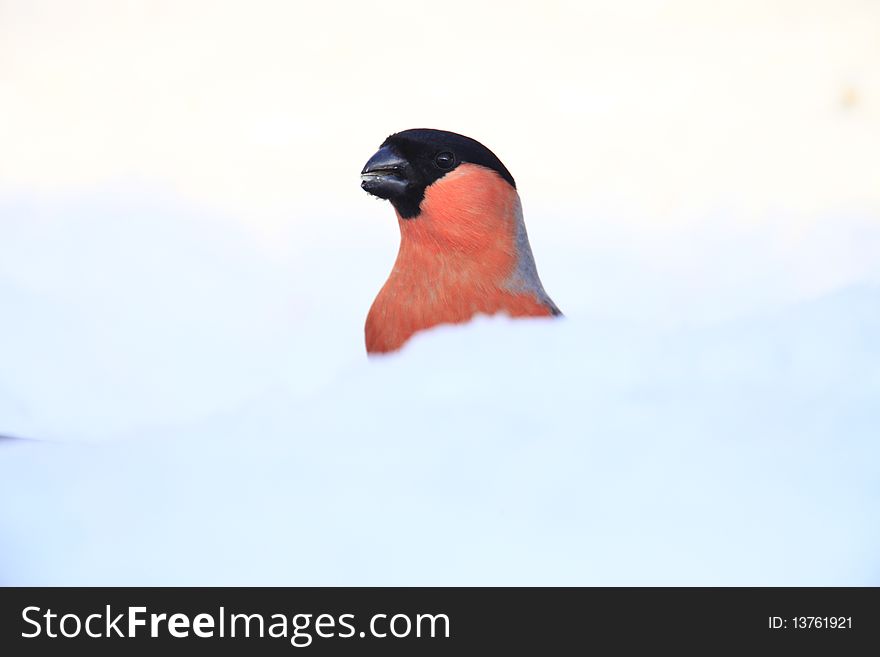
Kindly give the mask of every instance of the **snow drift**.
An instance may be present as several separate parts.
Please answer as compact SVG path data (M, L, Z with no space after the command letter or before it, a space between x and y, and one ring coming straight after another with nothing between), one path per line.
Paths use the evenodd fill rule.
M420 334L399 354L367 361L362 352L360 323L378 281L351 274L377 254L343 245L346 272L316 285L314 272L328 273L327 254L300 247L288 261L274 261L229 226L160 206L103 203L65 206L66 224L51 221L25 202L7 217L0 264L0 433L35 439L0 441L0 581L5 584L194 584L385 585L579 584L880 585L880 341L880 287L865 281L810 299L760 304L719 321L673 322L589 312L588 303L547 286L569 316L561 321L490 318ZM576 275L596 288L613 282L598 280L585 262ZM535 245L539 265L553 262L554 248Z

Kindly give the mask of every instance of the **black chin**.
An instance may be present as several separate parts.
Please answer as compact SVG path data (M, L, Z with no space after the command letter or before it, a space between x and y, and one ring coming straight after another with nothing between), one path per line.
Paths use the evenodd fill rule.
M421 194L417 196L409 194L396 198L390 200L396 211L402 219L414 219L421 213L421 201L423 197L423 189Z

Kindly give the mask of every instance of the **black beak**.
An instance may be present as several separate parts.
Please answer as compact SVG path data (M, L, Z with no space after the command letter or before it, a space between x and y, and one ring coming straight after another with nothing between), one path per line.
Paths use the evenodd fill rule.
M407 176L409 165L408 161L398 154L390 146L384 146L368 160L361 173L361 187L369 193L380 198L387 199L395 198L404 194L409 183Z

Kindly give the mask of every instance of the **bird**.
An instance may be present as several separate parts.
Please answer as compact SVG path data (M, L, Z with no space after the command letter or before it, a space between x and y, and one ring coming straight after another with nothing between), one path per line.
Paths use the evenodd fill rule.
M557 317L563 314L545 291L538 274L524 222L521 202L514 178L498 157L479 141L457 133L434 129L409 129L390 135L361 170L361 187L371 195L391 202L400 228L400 247L391 272L372 304L365 321L365 339L368 356L398 351L414 334L438 325L465 323L479 314L492 315L502 313L512 317Z

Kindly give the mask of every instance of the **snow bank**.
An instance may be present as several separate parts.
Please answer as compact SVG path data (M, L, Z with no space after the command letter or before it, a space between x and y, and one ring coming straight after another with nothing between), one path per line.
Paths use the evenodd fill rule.
M40 231L39 213L20 212L15 247L3 247L0 294L7 319L0 329L0 432L42 439L0 442L0 578L3 584L274 584L309 585L583 584L880 585L880 342L880 287L867 284L715 323L638 322L575 311L563 321L490 319L424 333L397 355L366 361L361 352L361 322L376 281L343 273L318 285L302 271L360 267L376 256L343 247L345 263L331 265L301 248L293 262L277 263L219 221L209 225L155 208L119 217L126 229L112 235L116 207L94 208L62 235Z

